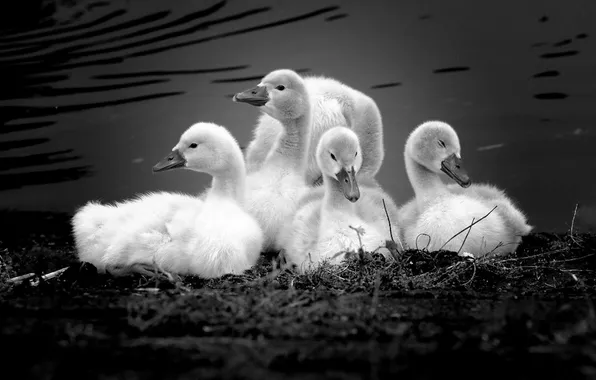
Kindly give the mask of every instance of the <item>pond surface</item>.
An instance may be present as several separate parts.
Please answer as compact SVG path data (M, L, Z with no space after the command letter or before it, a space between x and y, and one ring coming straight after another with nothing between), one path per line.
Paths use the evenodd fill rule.
M594 120L596 116L596 44L596 2L579 0L564 2L533 0L520 5L514 1L484 2L427 0L373 1L291 1L287 0L227 1L76 1L59 7L47 17L57 25L27 26L28 30L4 30L0 38L0 120L0 207L71 212L91 199L114 202L148 190L200 192L209 181L208 176L181 171L153 175L150 168L174 146L181 132L196 121L213 121L228 127L243 146L249 143L259 110L230 100L231 95L256 84L265 73L278 68L293 68L306 74L329 75L375 98L383 114L386 155L378 180L400 204L413 195L403 167L403 145L410 130L428 119L441 119L453 125L461 136L464 161L474 182L490 182L504 188L517 201L537 230L568 230L576 203L580 202L576 227L596 227L596 182L591 174L596 165Z

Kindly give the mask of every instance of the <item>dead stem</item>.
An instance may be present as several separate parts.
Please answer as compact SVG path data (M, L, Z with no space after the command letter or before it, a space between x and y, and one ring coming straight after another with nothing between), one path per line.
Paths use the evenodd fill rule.
M570 232L570 237L573 242L577 245L580 245L576 240L573 235L574 225L575 220L577 212L578 207L578 203L576 203L572 219L571 223Z
M564 269L564 271L571 272L587 272L591 273L596 272L595 270L581 269Z
M30 273L8 279L7 282L19 282L35 277L35 273Z
M338 257L343 254L347 256L345 257L348 257L350 253L349 251L343 250L344 251L340 251L336 253L332 256L331 255L331 260L332 260Z
M42 276L41 277L42 280L46 281L53 278L60 276L63 273L69 268L67 267L55 271ZM32 286L35 286L39 284L39 281L37 280L33 280L31 283Z
M7 282L15 283L19 283L26 280L31 279L37 275L33 273L28 273L30 274L27 274L12 278L7 280ZM53 272L51 272L41 276L42 281L43 280L48 280L59 276L60 275L68 269L68 267L66 267ZM32 286L36 286L39 284L39 280L32 280L31 283Z
M469 284L474 280L476 273L476 268L477 270L476 264L473 260L472 264L473 266L473 272L472 276L468 281L461 285L466 286Z
M384 198L382 200L384 209L386 216L389 228L390 236L394 244L395 242L392 232L392 226L390 218L387 211L386 204ZM402 251L404 250L404 247L398 235L398 241L401 247Z
M485 254L485 256L488 255L492 254L494 251L501 247L506 246L504 245L507 245L502 242L499 242L492 250ZM507 243L507 244L511 244L512 243Z
M349 224L349 228L353 229L357 234L359 242L360 247L359 248L359 253L361 259L362 259L364 255L364 251L361 239L361 234L364 234L364 230L362 227L358 227L356 228L350 225Z
M420 233L416 238L415 245L416 243L416 250L421 251L421 250L418 246L418 240L420 236L426 236L430 239L429 240L426 247L424 248L423 249L423 250L427 249L430 244L432 239L430 235L425 233Z
M491 210L486 214L486 215L474 222L475 221L472 222L470 226L468 226L460 231L449 239L448 241L443 244L439 250L439 251L443 249L449 242L462 233L467 229L471 229L474 225L478 223L490 215L498 206L496 206Z
M460 267L463 263L464 262L459 262L447 268L446 268L444 272L437 278L436 285L441 286L443 285L456 276L453 274L457 271L455 270Z
M141 292L159 293L160 289L158 288L145 288L141 287L139 288L135 288L134 291Z
M546 252L538 254L527 256L515 258L502 259L496 258L488 258L488 260L490 260L496 263L500 263L512 261L517 261L540 257L558 253L560 253L568 251L567 247L564 249L560 249Z
M553 264L555 261L556 263L569 262L582 260L586 258L591 257L595 255L596 255L596 254L590 254L576 258L560 260L553 260Z
M468 237L470 232L471 232L471 227L466 234L466 235L460 247L457 252L459 254L461 250L462 250L465 243ZM472 225L474 222L475 218L472 219Z
M519 266L515 268L507 268L510 269L532 269L536 270L541 269L555 271L561 272L565 272L568 270L564 269L550 266L542 265L525 265L523 266Z
M393 237L392 231L392 227L391 223L386 206L384 198L383 197L382 201L388 224L389 228L390 236L392 241L395 243L395 241Z

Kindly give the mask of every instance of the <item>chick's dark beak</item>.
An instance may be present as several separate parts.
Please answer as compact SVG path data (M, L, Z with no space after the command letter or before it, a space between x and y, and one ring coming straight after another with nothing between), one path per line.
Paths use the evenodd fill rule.
M461 187L466 188L470 186L472 182L467 173L463 165L462 159L454 153L441 162L441 170L447 175L458 183Z
M336 175L340 185L341 190L345 197L351 202L356 202L360 198L360 194L354 167L350 167L352 168L347 170L343 167Z
M259 107L264 105L270 100L268 92L266 86L259 86L240 92L234 95L233 101L247 103L251 105Z
M186 159L182 155L178 149L175 149L168 155L161 160L153 166L153 172L160 172L170 170L176 168L184 167L186 163Z

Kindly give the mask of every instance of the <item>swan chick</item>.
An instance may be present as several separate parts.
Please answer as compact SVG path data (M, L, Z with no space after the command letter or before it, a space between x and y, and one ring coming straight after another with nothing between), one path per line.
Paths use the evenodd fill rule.
M282 126L283 131L260 168L247 175L247 209L259 222L265 234L264 250L269 251L279 250L278 237L281 228L295 213L300 196L308 189L304 175L304 170L306 163L306 153L309 148L310 125L312 121L311 105L309 95L303 80L296 72L286 69L280 69L267 74L256 87L236 94L234 100L258 106L262 112L278 120Z
M478 257L487 254L496 254L512 252L517 246L515 242L519 240L515 231L508 227L506 215L497 210L502 204L476 195L472 189L472 182L463 164L459 139L454 129L448 124L438 121L430 121L422 124L411 133L407 140L404 151L406 170L416 197L400 208L400 224L403 228L403 237L408 247L435 251L440 249L469 252ZM458 192L441 182L440 173L445 174L459 185ZM473 221L479 221L466 231Z
M141 194L134 199L106 205L90 202L77 211L72 221L75 240L80 261L93 263L101 273L107 271L118 275L134 272L147 273L156 267L170 273L195 275L205 278L219 277L225 274L240 274L255 264L261 252L263 241L263 233L254 217L245 211L245 169L243 156L236 141L226 128L212 123L197 123L187 129L171 152L152 168L155 173L181 168L206 173L213 177L211 187L200 197L178 193L160 192Z
M332 78L320 76L305 76L304 81L312 106L313 120L311 126L310 141L305 172L306 180L309 185L319 185L321 180L321 173L316 161L316 148L319 140L324 132L335 126L346 126L355 131L359 138L363 151L363 163L359 175L373 178L379 171L384 158L383 129L381 113L376 103L371 97ZM249 173L261 167L268 154L275 144L283 128L275 116L264 113L259 117L253 133L253 138L247 147L246 152L247 169ZM233 100L237 102L243 102L257 106L261 106L265 100L263 96L259 97L259 92L256 88L253 93L237 94ZM245 102L247 94L250 100Z
M291 223L287 224L279 236L286 261L297 266L300 272L314 268L325 260L337 265L344 259L346 251L357 251L360 247L359 236L355 229L365 232L361 236L363 249L371 251L383 246L385 242L380 232L372 225L359 218L356 204L361 195L356 176L362 165L361 149L357 135L348 128L339 126L331 129L323 134L318 144L316 152L317 162L323 174L323 182L324 194L322 199L311 201L301 202L302 207L295 214ZM311 191L320 191L317 187ZM303 197L309 197L308 193Z

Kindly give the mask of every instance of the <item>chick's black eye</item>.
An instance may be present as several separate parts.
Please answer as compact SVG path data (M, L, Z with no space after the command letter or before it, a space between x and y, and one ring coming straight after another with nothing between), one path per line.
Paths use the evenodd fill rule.
M444 148L446 147L446 145L441 139L440 141L439 139L438 144Z
M198 144L194 143L191 143L189 146L189 147L195 149L193 148L197 148Z
M283 91L285 88L286 87L282 85L278 85L277 87L276 85L276 89L280 91Z
M335 161L336 161L336 158L333 153L330 153L331 158Z

